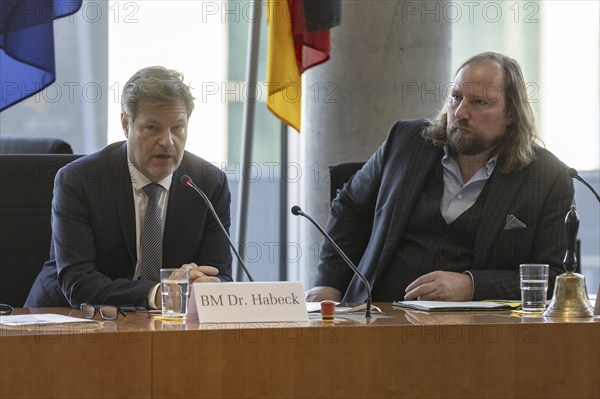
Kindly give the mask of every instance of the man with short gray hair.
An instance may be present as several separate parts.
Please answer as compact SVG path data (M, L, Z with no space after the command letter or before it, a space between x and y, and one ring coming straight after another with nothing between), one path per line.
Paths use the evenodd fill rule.
M52 241L49 260L45 263L30 292L24 307L79 306L82 302L98 305L131 305L150 308L161 308L161 298L158 286L160 268L190 268L190 281L195 282L231 281L231 257L227 241L210 212L179 179L188 174L208 196L226 230L230 225L230 194L225 174L210 163L184 150L188 133L188 122L194 107L194 99L180 72L160 67L147 67L135 73L124 86L121 101L122 106L121 123L126 141L111 144L101 150L70 163L57 173L52 204Z

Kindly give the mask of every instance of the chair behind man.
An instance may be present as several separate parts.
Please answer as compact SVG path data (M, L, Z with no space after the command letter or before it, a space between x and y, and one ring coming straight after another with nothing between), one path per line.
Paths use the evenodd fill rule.
M365 162L348 162L346 163L340 163L329 167L330 175L330 203L337 195L337 191L342 188L357 171L361 169Z
M37 155L0 155L0 242L0 303L6 303L18 308L23 305L33 282L49 255L51 232L50 222L51 206L54 179L58 169L82 155L50 154L39 154Z
M71 146L66 142L60 139L49 137L8 136L0 137L0 154L47 154L51 153L56 154L72 154L73 152Z

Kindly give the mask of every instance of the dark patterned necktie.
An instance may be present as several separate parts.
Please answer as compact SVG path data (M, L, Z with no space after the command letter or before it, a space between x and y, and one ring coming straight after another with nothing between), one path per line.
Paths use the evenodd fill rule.
M158 203L163 187L155 183L144 186L143 188L148 198L141 234L140 257L141 261L140 268L140 278L146 280L159 281L159 271L162 265L162 246L163 232L161 218L161 210Z

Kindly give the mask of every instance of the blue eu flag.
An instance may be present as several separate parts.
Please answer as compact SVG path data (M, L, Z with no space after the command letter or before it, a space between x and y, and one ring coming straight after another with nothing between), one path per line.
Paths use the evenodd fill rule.
M54 53L53 20L70 15L78 11L82 4L82 0L0 0L0 111L42 90L55 81L55 64Z

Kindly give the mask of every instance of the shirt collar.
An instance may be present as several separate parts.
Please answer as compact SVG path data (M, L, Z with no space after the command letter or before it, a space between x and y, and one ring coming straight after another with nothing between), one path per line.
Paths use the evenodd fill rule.
M498 155L497 153L489 159L486 163L485 168L484 170L487 175L486 177L492 176L491 175L495 168L497 163Z
M448 145L443 146L444 154L442 161L442 165L447 169L452 170L458 177L459 173L459 169L455 159L449 155ZM486 162L485 167L480 170L484 178L486 179L490 177L496 166L499 154L497 153Z
M128 159L128 167L131 178L133 188L137 191L142 189L147 185L153 183L137 169L133 163ZM174 174L171 174L156 183L160 185L167 191L169 190L172 180Z

